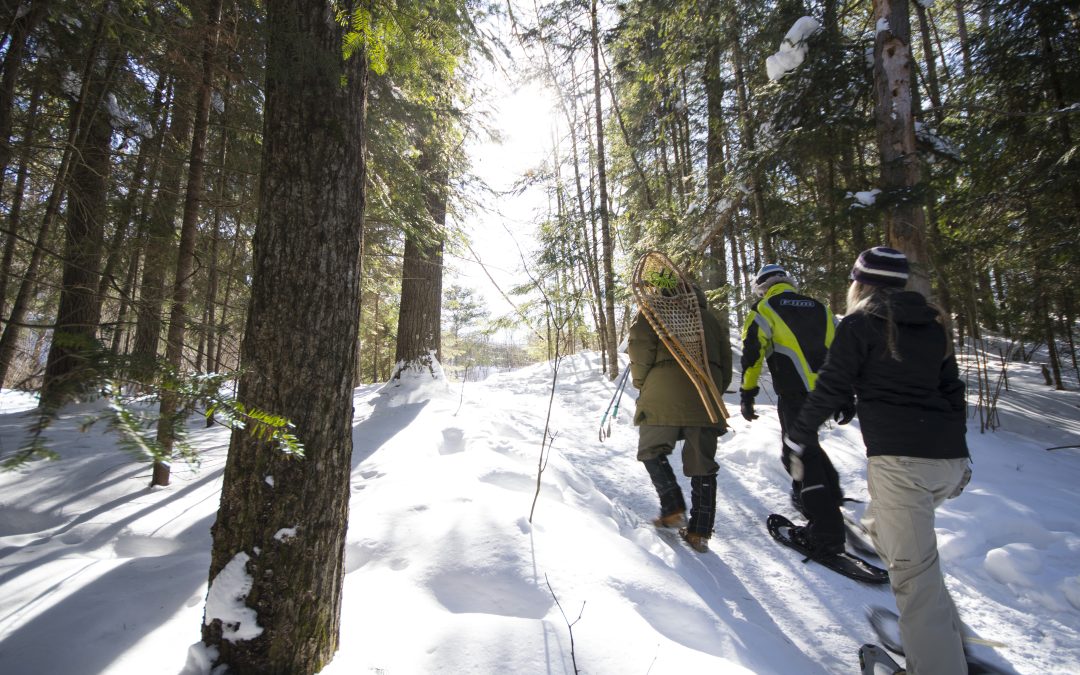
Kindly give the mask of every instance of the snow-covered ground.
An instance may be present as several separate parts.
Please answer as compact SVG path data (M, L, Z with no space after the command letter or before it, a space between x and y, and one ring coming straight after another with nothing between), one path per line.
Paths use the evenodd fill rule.
M530 523L553 365L542 364L468 383L360 387L355 394L355 450L340 651L323 673L574 673L612 674L639 673L855 673L857 646L874 638L865 618L866 605L895 606L888 589L865 587L802 559L770 539L763 523L771 511L793 515L787 501L788 479L778 459L778 423L766 387L759 399L759 418L751 426L736 415L721 442L718 511L710 553L700 555L649 523L657 509L656 497L635 452L632 386L605 442L598 440L598 425L615 387L601 374L596 354L584 353L562 360L550 423L555 439ZM171 487L148 489L149 467L134 463L101 427L78 431L87 408L71 408L48 434L61 458L0 475L0 674L200 673L190 648L200 639L213 523L228 443L228 433L192 422L192 440L203 450L200 470L176 466ZM1008 673L1080 673L1080 448L1046 451L1046 447L1080 443L1080 392L1056 392L1042 384L1037 365L1013 365L1001 405L1004 428L980 435L977 421L968 427L975 474L966 492L939 511L938 534L948 584L974 637L971 650ZM848 496L866 499L865 460L857 423L823 429L822 442L839 470ZM0 401L0 454L18 448L33 400L7 391ZM729 409L737 411L737 396L727 395Z

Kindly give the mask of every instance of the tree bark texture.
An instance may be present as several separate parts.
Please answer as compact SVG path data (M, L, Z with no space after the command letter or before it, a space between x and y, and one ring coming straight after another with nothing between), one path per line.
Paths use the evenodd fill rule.
M399 310L398 336L395 358L396 363L415 364L427 360L431 351L440 359L441 345L438 322L440 316L439 297L441 293L442 250L440 244L426 245L414 236L408 236L406 240L402 276L401 304Z
M250 304L243 345L238 401L291 419L306 455L294 459L244 430L233 431L214 537L210 574L211 583L231 560L242 561L253 585L244 602L255 611L260 633L251 639L231 641L217 618L203 627L203 640L219 649L219 662L239 674L314 673L324 668L337 650L352 450L352 380L359 313L360 271L359 260L364 204L364 121L367 64L364 52L342 57L343 28L335 19L334 5L326 0L272 0L266 4L268 39L263 155Z
M886 237L889 245L904 252L912 265L912 272L908 287L930 298L931 290L927 267L929 260L925 243L926 221L921 199L921 169L915 142L912 88L913 65L910 44L910 25L907 0L874 0L874 19L877 27L874 56L875 115L880 162L881 187L890 201L884 209Z
M84 63L79 96L72 105L68 121L68 133L59 167L56 172L38 231L37 238L21 280L19 289L13 302L10 316L0 341L0 384L6 379L29 307L32 292L37 283L39 270L50 232L59 212L67 187L67 182L75 147L85 141L84 125L82 119L86 110L94 105L88 101L91 96L89 86L93 69L100 52L101 40L105 27L104 18L100 17Z
M86 109L85 126L73 155L68 203L62 282L58 313L47 359L41 393L41 403L45 406L62 404L66 398L79 395L92 385L95 375L87 359L97 347L97 332L100 319L100 306L97 293L103 248L104 226L107 215L107 190L109 181L112 127L105 103L111 87L112 75L122 55L118 42L110 41L102 69L94 71L93 86L84 90L90 105Z
M429 353L434 352L437 359L441 360L441 326L443 241L446 216L448 180L445 170L437 168L440 159L427 152L421 158L421 175L425 176L425 199L431 226L430 232L407 233L406 237L402 273L401 301L399 307L398 335L395 358L398 365L431 367Z

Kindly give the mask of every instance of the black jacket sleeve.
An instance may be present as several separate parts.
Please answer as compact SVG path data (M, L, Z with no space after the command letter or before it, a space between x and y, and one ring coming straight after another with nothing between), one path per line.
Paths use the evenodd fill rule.
M864 315L856 314L844 318L839 325L825 362L819 372L815 388L808 396L788 434L796 442L802 444L812 444L817 442L817 430L833 413L851 400L853 389L862 364L867 357L869 349L863 334L865 319Z
M949 354L942 362L939 390L953 411L959 412L965 409L965 384L959 377L958 365L954 354Z

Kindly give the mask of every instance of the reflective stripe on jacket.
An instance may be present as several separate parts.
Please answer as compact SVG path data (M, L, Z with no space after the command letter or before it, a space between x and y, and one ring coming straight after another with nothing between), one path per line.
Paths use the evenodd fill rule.
M763 364L768 363L775 391L779 394L786 392L807 392L813 390L820 369L835 335L836 319L827 305L810 297L798 294L790 284L780 283L769 288L765 295L749 313L742 331L743 351L741 362L742 370L742 390L751 390L757 387Z

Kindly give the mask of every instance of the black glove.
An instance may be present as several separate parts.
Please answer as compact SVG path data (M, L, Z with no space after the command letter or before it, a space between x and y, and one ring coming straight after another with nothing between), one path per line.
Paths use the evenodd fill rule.
M741 399L740 409L742 417L749 422L758 418L754 410L754 399L760 388L755 387L751 390L740 390L740 401Z
M850 399L849 401L839 407L834 414L834 420L840 425L848 424L856 415L856 408L854 399Z

